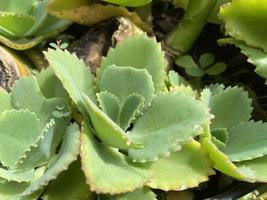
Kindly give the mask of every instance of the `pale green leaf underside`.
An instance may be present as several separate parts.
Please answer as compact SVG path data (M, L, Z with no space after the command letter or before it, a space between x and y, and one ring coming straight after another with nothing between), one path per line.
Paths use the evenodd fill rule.
M86 177L87 182L90 186L91 190L100 193L118 194L132 191L143 186L146 181L150 178L150 174L147 168L140 164L133 163L116 149L99 143L95 140L91 132L90 133L88 128L84 128L81 138L81 153L82 167Z
M64 99L60 98L55 98L47 99L42 93L39 87L37 80L34 76L28 76L26 77L22 77L17 81L15 83L12 90L11 99L12 105L17 109L27 109L32 112L36 113L37 117L41 120L41 127L44 127L46 123L48 123L53 117L56 123L55 128L55 135L53 139L53 147L55 148L61 140L64 133L71 117L62 117L56 118L53 116L53 112L58 110L59 107L63 108L61 112L68 112L69 110ZM27 90L24 89L27 88Z
M0 33L5 35L8 36L22 37L30 28L34 25L35 21L34 17L30 15L24 13L22 14L17 13L7 12L0 11Z
M40 121L35 114L29 111L25 110L15 111L17 110L11 110L3 113L0 117L0 160L4 166L14 167L16 163L23 154L28 150L30 146L36 143L40 138L42 133L40 125Z
M100 195L99 200L156 200L156 196L152 191L145 187L141 189L136 189L135 191L124 194L112 196L101 196Z
M240 48L242 53L248 57L248 59L247 61L256 66L255 72L265 79L267 79L267 53L266 53L259 49L247 46L244 42L230 38L223 38L225 39L220 39L218 42L223 45L224 44L229 44L234 45L239 48ZM267 81L265 82L266 84L267 82Z
M3 111L12 109L10 96L4 89L0 87L0 103L1 101L0 106L0 115L1 115Z
M266 39L267 31L266 25L267 15L267 5L265 1L245 0L236 0L220 8L219 16L225 23L226 34L230 35L236 39L244 41L248 46L261 48L267 53L267 43Z
M70 53L66 50L64 51L60 49L52 50L54 49L50 49L44 53L47 60L48 60L50 65L54 71L56 75L60 80L66 90L78 109L85 118L87 118L88 114L85 108L82 96L82 93L85 93L87 95L95 102L95 96L92 79L91 73L89 67L87 67L83 61L78 59L76 55Z
M141 111L144 106L145 99L141 95L134 93L133 94L128 96L128 97L121 108L120 115L120 126L123 130L127 130L127 128L129 128L131 123L136 119L136 117L142 113L142 111Z
M50 166L45 173L45 174L38 179L33 181L30 186L25 189L23 193L23 195L29 195L41 189L45 186L49 184L49 182L57 178L57 177L61 172L65 171L72 162L77 159L77 156L79 152L80 140L79 142L80 135L79 126L76 124L71 124L66 131L61 148L56 160Z
M106 91L101 91L103 92L97 93L97 99L99 103L100 107L104 113L106 113L109 118L114 122L118 124L119 115L120 109L120 103L117 97L114 95Z
M228 87L222 91L212 96L211 97L209 105L211 109L211 113L216 117L212 120L211 127L211 129L222 128L226 128L228 129L240 122L249 120L252 109L251 105L252 101L251 100L248 96L248 93L241 88L235 87Z
M159 157L164 157L169 156L170 152L174 151L178 151L183 143L202 133L202 126L208 124L210 116L205 106L201 102L194 99L194 97L180 93L171 92L173 93L163 93L154 98L151 105L142 116L137 119L133 128L128 134L132 141L140 143L144 145L144 148L138 149L129 149L129 155L133 161L151 161L155 160Z
M153 0L133 0L135 1L129 0L102 0L109 3L116 4L121 6L132 7L136 7L143 6L151 2Z
M96 131L95 133L100 140L104 143L111 146L122 149L127 149L132 147L135 146L128 138L127 136L121 128L114 122L102 111L95 105L89 97L84 94L83 96L83 100L85 103L86 108L90 116L90 118L94 127Z
M250 160L254 158L261 157L267 154L267 123L249 121L249 122L240 123L229 130L229 137L225 147L221 150L229 157L230 160L234 162L238 162L246 160Z
M151 164L151 170L153 175L151 179L148 183L148 186L155 189L159 189L167 191L172 190L184 190L190 188L197 187L200 183L208 180L208 176L215 173L211 167L212 164L209 159L206 153L204 152L199 143L193 140L193 141L188 143L184 145L180 151L172 153L169 157L159 159Z
M22 182L30 182L34 177L34 170L32 169L25 171L20 171L10 170L4 169L0 167L0 177L8 181L14 181L19 183Z
M130 66L134 68L141 69L146 69L152 77L156 91L160 91L164 86L164 55L161 50L161 46L156 42L155 38L150 38L145 35L137 35L126 39L121 43L118 44L114 49L110 49L108 53L106 58L102 58L101 67L97 74L99 80L103 73L109 66L114 64L118 66Z
M98 83L100 91L107 91L115 95L119 100L122 105L125 102L129 95L136 93L144 97L145 100L144 105L145 105L144 109L148 107L153 99L154 91L154 87L153 82L151 77L146 69L138 69L131 67L120 67L115 65L111 65L106 68L103 73Z
M42 197L43 200L77 200L84 199L89 196L91 196L91 193L88 185L86 184L84 175L81 169L81 166L80 161L75 161L69 166L68 170L63 172L58 176L56 180L52 181L46 189L45 193Z

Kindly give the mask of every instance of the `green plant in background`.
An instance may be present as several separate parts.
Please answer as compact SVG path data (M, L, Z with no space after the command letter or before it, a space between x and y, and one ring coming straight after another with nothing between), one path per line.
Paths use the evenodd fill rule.
M19 0L21 1L13 0L0 0L0 42L12 48L22 50L30 48L36 45L43 40L48 37L56 34L63 30L71 24L71 21L61 20L56 18L48 15L45 9L46 3L47 5L47 0Z
M178 57L175 61L176 64L180 67L184 68L186 73L191 76L194 77L201 77L206 74L212 76L218 75L225 71L227 67L226 63L222 62L215 62L215 57L213 54L209 53L205 53L200 56L198 63L195 62L193 58L189 55L185 55Z
M221 44L231 44L236 46L241 49L241 52L248 57L248 62L249 62L256 66L255 72L267 80L267 45L266 40L267 28L266 30L265 25L267 18L266 12L267 10L266 1L261 1L257 2L252 0L244 1L246 0L237 0L225 5L220 9L219 16L225 23L226 34L233 38L220 39L219 42Z

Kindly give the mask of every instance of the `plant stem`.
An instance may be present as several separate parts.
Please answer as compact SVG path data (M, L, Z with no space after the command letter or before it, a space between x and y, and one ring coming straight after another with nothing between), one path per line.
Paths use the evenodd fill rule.
M167 35L165 39L165 44L172 50L177 54L180 55L185 53L189 51L192 46L203 29L209 16L215 5L217 0L190 0L190 1L184 15L182 19L176 27L168 34Z

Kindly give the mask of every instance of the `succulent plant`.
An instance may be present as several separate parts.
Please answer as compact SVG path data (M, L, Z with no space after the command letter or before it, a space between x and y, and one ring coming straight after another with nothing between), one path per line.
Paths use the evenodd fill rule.
M66 20L61 20L54 17L48 15L45 9L48 0L19 0L21 1L13 0L6 1L0 1L0 42L14 49L22 50L30 48L36 45L44 39L59 32L63 30L71 24L71 22Z

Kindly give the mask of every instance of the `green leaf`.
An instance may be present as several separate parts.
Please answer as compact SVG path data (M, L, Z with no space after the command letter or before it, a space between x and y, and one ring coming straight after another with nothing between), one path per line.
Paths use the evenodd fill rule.
M176 59L175 62L177 65L185 69L193 69L191 68L195 69L199 67L198 66L190 55L183 55L185 56L181 56Z
M35 46L41 42L45 37L43 36L39 36L31 38L10 38L0 35L0 42L9 47L13 49L19 50L23 50L31 48Z
M95 133L100 140L104 143L106 144L117 148L126 149L137 146L135 145L137 144L132 143L122 129L114 122L102 111L94 104L88 96L85 95L83 96L86 107L86 108L90 116L90 118L96 131Z
M120 126L123 130L127 130L130 126L130 125L136 118L136 117L142 113L142 108L144 108L144 104L145 100L141 95L134 93L133 94L128 96L128 97L124 103L121 108L120 115Z
M265 26L267 18L267 9L266 2L262 1L248 0L236 0L229 3L224 6L220 9L219 16L224 22L226 31L226 35L227 34L235 38L235 39L244 41L248 46L261 48L267 53L267 40L266 42L267 29Z
M53 119L45 126L44 133L42 137L38 142L38 143L34 145L31 149L26 152L24 156L23 155L17 163L16 168L17 169L23 170L35 168L45 164L55 153L56 149L53 145L54 131L54 129L55 123Z
M206 72L199 68L189 68L185 70L187 74L193 77L200 77L204 75L205 73Z
M35 21L34 17L25 13L21 14L9 12L0 12L0 33L5 35L9 37L10 36L21 37L34 25Z
M215 144L211 141L211 136L209 132L209 136L202 137L200 141L203 148L208 152L209 158L213 161L214 165L213 167L219 171L229 176L233 177L238 180L242 180L244 179L246 175L240 171L238 167L233 163L232 163L226 155L217 148Z
M249 172L250 173L246 172L247 176L245 180L251 182L267 182L267 173L266 169L267 165L267 156L263 156L265 157L258 158L251 160L241 162L236 164L239 168L240 169L244 168L248 170Z
M199 59L199 63L202 69L206 69L205 68L210 66L214 63L215 59L215 56L213 54L209 53L205 53L201 55Z
M141 189L136 189L135 191L124 194L111 196L103 196L103 195L99 197L99 200L138 200L156 200L156 196L152 191L145 187Z
M184 145L180 151L172 153L169 157L159 159L151 164L151 170L153 175L151 179L148 183L148 186L154 189L160 189L165 191L174 190L184 190L190 188L197 187L200 183L208 180L208 176L215 174L211 166L212 164L209 159L205 151L201 147L200 143L199 143L194 140Z
M49 99L52 98L62 98L69 102L69 97L67 92L63 87L63 86L60 81L57 77L53 71L54 70L50 67L43 69L38 73L36 74L36 78L41 91L44 96Z
M256 66L255 72L261 76L262 77L266 79L265 85L266 83L267 85L267 54L261 50L256 48L250 47L244 44L245 43L234 39L229 38L225 38L223 39L218 40L218 43L222 45L225 44L229 44L234 45L239 48L240 48L242 53L248 57L247 61L255 66Z
M17 81L15 83L12 90L11 99L12 105L17 109L27 109L35 113L40 120L42 128L53 118L54 118L56 124L55 127L55 135L53 141L53 147L55 148L60 142L68 124L71 117L66 117L56 118L53 116L53 112L58 110L59 107L65 108L61 112L68 112L69 110L64 99L60 98L54 98L48 99L44 97L38 85L37 79L33 76L28 76L26 77L22 77ZM27 88L27 90L24 89Z
M22 171L10 170L4 169L0 167L0 177L10 182L10 181L14 181L18 183L25 182L30 182L34 177L34 170L32 169L26 171ZM1 191L0 193L1 195Z
M6 11L16 13L28 13L28 14L32 13L33 8L35 0L22 0L18 1L14 0L11 0L7 1L0 1L0 10L2 11Z
M4 89L0 87L0 103L1 101L0 106L0 116L5 110L9 110L12 109L10 96L9 93L7 93Z
M135 161L152 161L158 159L158 157L164 157L169 156L171 152L180 150L182 144L190 140L194 137L201 134L203 130L202 126L209 123L209 119L210 117L207 108L205 108L201 102L194 99L194 97L180 93L173 92L171 93L166 93L160 94L152 100L152 104L142 116L136 120L134 127L128 134L132 141L140 143L144 145L144 148L140 149L129 149L129 156Z
M168 74L169 82L171 86L179 86L181 83L182 82L181 77L179 74L172 70L170 70Z
M212 76L217 75L225 71L227 67L226 63L222 62L217 62L219 63L216 63L213 65L208 69L206 71L207 74Z
M164 73L165 75L164 68L165 64L164 63L164 55L161 50L161 46L157 43L155 38L150 38L145 35L138 35L125 39L122 43L118 43L114 49L110 49L108 53L106 58L102 58L101 67L97 74L99 80L104 72L109 66L114 64L121 67L126 66L130 66L134 68L141 69L146 69L151 76L154 83L154 87L157 92L161 91L164 86Z
M89 67L87 67L83 61L79 59L76 55L70 53L66 50L56 49L57 50L50 49L44 53L46 58L49 62L50 65L54 71L56 75L60 80L78 109L84 117L88 120L88 114L85 107L82 96L82 93L85 93L87 95L95 102L95 96L92 79L91 73Z
M97 94L97 99L99 103L100 107L104 113L106 113L108 116L113 122L118 123L119 117L120 107L120 103L118 98L114 95L113 94L106 91L98 93Z
M9 182L5 182L1 183L0 181L0 199L3 200L22 200L15 197L20 194L28 185L28 183L23 183Z
M125 156L118 151L118 149L112 148L97 142L88 128L84 127L81 138L81 149L80 156L81 154L82 167L86 177L87 182L90 186L91 190L96 192L105 194L107 193L113 195L132 191L143 186L145 182L147 182L150 177L150 173L146 165L141 164L133 163Z
M31 146L39 141L42 136L41 126L40 125L40 121L35 114L27 110L22 110L18 111L14 110L6 111L0 116L0 160L3 165L13 168L19 159Z
M238 162L246 160L250 160L259 157L261 157L267 154L267 149L266 145L267 141L267 123L248 121L250 122L246 122L240 123L229 130L229 132L228 137L229 137L228 141L226 145L222 150L229 158L230 160L234 162Z
M241 88L237 87L227 87L227 88L220 92L219 92L211 97L210 102L210 106L211 112L215 117L212 121L211 128L212 130L218 128L226 128L228 129L240 122L249 120L252 109L251 105L252 101L248 96L248 93Z
M109 3L116 4L121 6L132 7L136 7L143 6L151 2L153 0L133 0L135 1L129 0L102 0Z
M83 25L90 26L99 22L115 17L124 17L128 18L140 27L144 29L144 30L148 30L148 26L141 19L136 13L129 12L125 7L108 4L105 5L97 3L94 3L94 0L87 1L83 0L76 1L70 0L54 0L47 3L46 9L50 15L62 19L70 20Z
M211 135L216 138L216 139L220 141L224 144L227 143L227 142L229 138L229 134L226 128L218 128L216 129L215 129L211 131Z
M124 103L130 94L136 93L144 97L145 102L144 103L145 107L143 108L145 109L149 106L153 98L154 92L154 88L152 79L146 69L136 69L132 67L119 67L114 65L110 65L104 70L102 75L98 83L100 91L107 91L115 95L119 100L121 104L125 104Z
M79 152L80 142L79 140L80 136L79 126L75 123L70 125L66 131L60 151L56 159L49 167L43 176L40 177L40 178L33 181L30 186L25 189L22 194L25 196L28 195L32 194L37 191L41 189L45 186L49 184L49 182L57 178L57 177L61 172L65 171L72 162L77 159L77 156Z
M81 169L81 166L80 161L75 161L69 166L68 170L63 172L58 176L56 180L52 181L46 189L46 190L42 197L43 200L73 200L84 199L89 196L93 196L92 195L89 188L85 181L85 177Z

